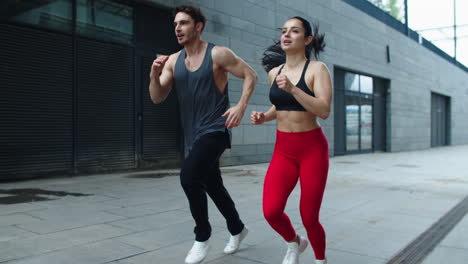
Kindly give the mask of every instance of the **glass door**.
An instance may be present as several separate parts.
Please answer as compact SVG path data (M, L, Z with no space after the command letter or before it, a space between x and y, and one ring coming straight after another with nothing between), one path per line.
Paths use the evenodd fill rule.
M346 96L346 151L355 151L360 149L359 138L360 119L359 114L359 98L354 96Z
M355 152L372 151L373 145L373 83L373 79L367 76L351 73L345 73L345 104L346 140L346 152Z

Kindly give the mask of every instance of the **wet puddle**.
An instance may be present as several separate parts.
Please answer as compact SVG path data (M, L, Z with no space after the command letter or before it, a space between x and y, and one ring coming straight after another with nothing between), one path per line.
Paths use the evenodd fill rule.
M227 174L240 173L245 171L241 169L221 169L221 173L223 174Z
M168 177L169 176L177 176L180 174L177 172L170 172L168 173L149 173L135 174L131 174L126 177L131 178L155 178L155 179Z
M138 178L142 179L147 178L151 178L158 179L173 176L179 176L179 172L165 172L157 173L151 172L153 173L145 173L131 174L125 177L132 178ZM243 172L247 174L251 174L252 171L244 171L240 169L221 169L221 173L224 175L225 174L232 174L239 173ZM237 176L242 176L240 175L234 175Z
M238 170L238 172L233 175L237 177L248 176L257 176L256 172L252 170Z
M340 161L336 161L336 163L347 164L359 164L359 162L355 161L351 161L344 160Z
M88 196L92 194L73 193L60 191L51 191L35 188L24 188L22 189L0 189L0 204L14 204L53 200L55 199L50 196L62 197L69 195L78 197L81 196Z
M395 164L392 166L396 167L409 168L419 168L419 166L411 164Z

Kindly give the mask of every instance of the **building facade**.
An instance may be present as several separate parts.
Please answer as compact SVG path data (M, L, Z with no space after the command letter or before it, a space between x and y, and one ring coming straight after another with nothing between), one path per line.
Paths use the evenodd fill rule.
M332 115L321 123L329 141L330 155L339 155L378 151L406 151L447 145L468 143L468 70L397 21L364 0L194 0L190 1L166 0L115 1L107 0L53 0L19 1L6 0L0 6L0 179L13 179L61 174L81 174L121 170L178 167L183 157L183 140L179 121L175 91L160 105L151 104L148 92L148 76L151 63L158 54L172 53L180 49L174 37L171 8L181 4L190 4L201 8L208 20L202 39L231 48L259 73L259 82L241 125L233 130L233 147L222 156L222 165L268 162L274 146L276 127L275 122L258 126L250 125L250 110L266 111L269 107L267 74L259 63L264 50L280 37L278 29L288 18L298 15L320 25L320 31L325 34L326 48L320 59L329 67L334 87ZM241 80L230 76L229 94L232 105L237 102L241 94Z

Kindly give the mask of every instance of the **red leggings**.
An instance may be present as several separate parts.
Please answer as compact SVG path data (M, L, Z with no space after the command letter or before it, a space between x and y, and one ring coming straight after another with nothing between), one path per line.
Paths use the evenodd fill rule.
M288 197L294 188L299 178L300 181L301 192L300 201L300 214L308 236L314 251L316 258L321 260L325 258L325 249L326 245L325 232L319 221L319 214L327 177L329 164L328 147L327 140L321 128L303 132L285 132L277 131L276 143L272 159L267 172L264 183L263 200L263 212L266 219L273 229L277 232L287 241L291 241L297 236L289 218L284 212Z

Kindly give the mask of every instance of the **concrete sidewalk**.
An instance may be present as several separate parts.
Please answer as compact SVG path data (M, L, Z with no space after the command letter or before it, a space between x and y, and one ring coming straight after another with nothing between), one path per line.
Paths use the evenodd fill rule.
M193 241L193 222L176 171L153 171L147 172L101 175L27 181L0 184L0 199L14 204L0 204L0 263L63 264L134 263L181 264ZM327 254L330 264L378 264L385 263L398 252L468 195L468 145L462 145L410 152L351 155L331 158L329 178L321 212L321 221L327 233ZM210 241L212 248L204 263L225 264L281 263L286 249L285 244L267 224L262 215L261 204L263 178L268 164L260 164L223 168L225 184L233 197L243 220L251 231L242 246L241 250L233 255L226 256L221 252L229 236L223 218L210 201L210 217L213 227L213 235ZM468 263L468 216L465 217L423 262L427 264L443 263L458 264ZM300 234L305 234L299 215L299 191L296 187L289 200L286 210ZM313 251L309 247L301 257L301 263L313 263ZM41 201L19 203L24 196L28 199L45 199ZM34 188L26 191L28 195L11 189ZM32 196L38 189L53 191Z

